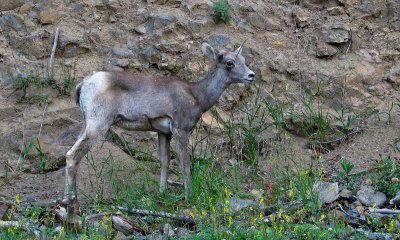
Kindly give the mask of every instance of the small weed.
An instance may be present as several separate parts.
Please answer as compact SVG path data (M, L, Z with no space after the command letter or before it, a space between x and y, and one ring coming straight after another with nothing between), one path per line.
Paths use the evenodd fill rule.
M389 198L393 198L400 190L400 182L392 182L392 178L400 178L400 164L396 164L393 159L389 156L381 156L381 157L376 164L377 173L371 177L374 186L380 191L386 194Z
M225 22L223 23L227 23L230 21L229 8L228 0L218 0L220 1L213 2L213 6L214 16L219 20Z
M342 159L341 163L342 171L338 171L337 175L336 176L337 180L341 182L343 181L346 187L351 190L356 188L356 181L359 176L357 175L351 175L351 172L354 167L354 164L350 162L345 159Z
M17 100L18 102L31 103L29 104L44 102L49 102L50 92L46 89L52 89L56 90L57 94L61 96L64 95L69 95L71 90L75 83L75 65L67 64L64 58L59 64L59 68L58 73L53 76L48 76L46 68L43 65L37 64L33 66L28 66L26 62L22 60L23 65L21 66L14 64L14 70L17 74L10 73L10 75L13 79L14 92L16 92ZM21 58L21 54L17 54L17 58Z

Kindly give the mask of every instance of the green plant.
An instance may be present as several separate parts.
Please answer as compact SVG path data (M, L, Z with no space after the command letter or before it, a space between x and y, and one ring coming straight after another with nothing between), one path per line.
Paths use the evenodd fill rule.
M46 67L41 64L34 64L30 65L24 60L22 55L18 53L17 55L17 59L20 64L14 63L14 72L9 74L13 79L14 92L16 92L17 100L19 102L23 102L31 104L41 102L48 102L50 97L50 93L47 89L53 89L57 91L58 95L69 95L75 83L75 65L67 63L67 60L63 59L59 62L59 67L54 75L48 76Z
M400 190L400 182L392 182L392 178L400 178L400 164L394 162L391 156L382 156L375 165L378 172L371 177L373 184L378 190L386 194L389 198L393 198Z
M214 16L219 20L225 22L223 23L227 23L230 21L229 8L228 0L219 0L214 2L213 1L213 6Z

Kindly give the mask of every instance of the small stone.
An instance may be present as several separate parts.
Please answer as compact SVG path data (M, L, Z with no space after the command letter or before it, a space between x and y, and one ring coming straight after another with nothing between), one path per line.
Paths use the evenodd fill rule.
M348 199L349 198L352 196L352 191L349 190L346 188L339 192L340 197Z
M119 58L133 58L134 56L133 52L129 49L125 47L113 47L111 50L112 55Z
M118 66L112 65L113 64L108 64L102 68L104 69L102 70L107 71L119 71L123 72L124 70L124 69Z
M350 29L348 26L344 25L345 26L324 26L321 33L322 35L322 39L327 43L332 43L336 44L345 43L349 41L351 37L350 36Z
M222 35L212 35L208 37L207 42L208 42L213 46L219 48L226 47L230 42L230 38L228 36Z
M253 189L249 192L254 196L255 196L256 199L261 199L263 194L263 192L261 190L257 189Z
M189 234L190 234L190 232L187 228L181 227L177 229L176 237L179 238L181 238Z
M229 200L229 207L231 211L236 212L240 211L247 208L251 206L256 206L257 204L257 202L253 200L246 199L242 199L231 197Z
M366 206L370 206L370 207L375 205L377 207L381 207L386 203L387 199L386 195L383 193L375 190L368 186L364 186L357 192L357 196L361 203Z
M400 204L400 191L398 192L397 192L396 196L390 200L390 204L395 205L396 205Z
M372 180L368 178L368 179L365 180L364 184L367 186L372 186Z
M247 17L247 21L255 28L259 30L276 31L274 30L281 31L282 29L282 27L278 20L272 18L268 18L261 15L257 13L253 13L255 14L248 14Z
M146 34L146 29L145 25L140 25L134 28L134 29L137 33L142 34Z
M168 15L163 14L159 15L151 16L146 24L145 23L146 32L150 33L161 28L169 25L173 23L176 19L176 17L171 15Z
M329 14L329 15L333 16L337 16L342 15L345 13L344 8L339 6L340 7L332 7L327 9L327 10Z
M166 223L163 227L163 234L166 236L170 237L174 236L175 233L172 227L169 223Z
M128 59L111 59L110 62L111 65L118 66L124 68L128 67L130 62L129 61Z
M39 12L39 22L44 25L48 24L52 24L56 22L57 22L58 18L59 18L59 14L57 10L51 8L47 8Z
M358 211L359 215L364 215L365 210L363 206L357 206L356 209Z
M314 185L314 190L318 193L319 199L322 203L330 203L338 199L339 195L338 187L338 183L337 182L333 183L327 182L317 181Z
M310 12L304 9L300 8L299 8L295 10L293 14L295 19L296 23L297 26L302 27L302 28L307 26L310 25L310 24L312 20L312 16Z
M334 56L338 51L339 50L335 47L323 42L317 42L316 49L316 55L321 58Z

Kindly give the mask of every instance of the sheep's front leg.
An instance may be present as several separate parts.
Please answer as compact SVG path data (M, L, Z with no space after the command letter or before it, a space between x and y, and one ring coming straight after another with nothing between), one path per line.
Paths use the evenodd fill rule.
M170 145L171 135L167 134L164 134L159 132L158 134L159 150L159 156L161 168L160 185L160 192L164 192L166 189L167 185L168 171L170 160Z
M188 146L189 144L189 132L188 132L181 130L177 130L175 134L177 141L176 145L176 149L181 165L183 172L184 178L185 198L188 199L191 193L191 166L189 152Z

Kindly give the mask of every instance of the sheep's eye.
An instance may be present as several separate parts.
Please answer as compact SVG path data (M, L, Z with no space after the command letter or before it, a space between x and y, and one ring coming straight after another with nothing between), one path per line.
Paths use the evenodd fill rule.
M226 62L227 67L229 68L233 68L235 65L233 61L230 60Z

